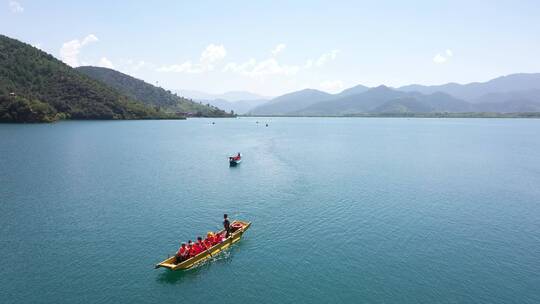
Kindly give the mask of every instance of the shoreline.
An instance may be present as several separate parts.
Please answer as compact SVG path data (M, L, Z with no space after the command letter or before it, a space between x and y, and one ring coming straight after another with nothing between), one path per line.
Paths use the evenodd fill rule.
M295 118L293 117L302 118L540 118L540 112L520 113L497 113L472 112L468 113L415 113L405 114L399 113L377 114L358 114L336 115L245 115L238 115L238 117L286 117Z

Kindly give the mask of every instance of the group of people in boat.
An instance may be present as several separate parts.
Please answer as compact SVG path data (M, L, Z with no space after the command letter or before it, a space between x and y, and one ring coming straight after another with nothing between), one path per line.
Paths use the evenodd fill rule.
M236 156L232 156L228 158L232 161L237 161L241 159L241 154L239 151Z
M206 237L204 240L199 235L196 242L189 240L187 244L184 241L176 254L176 264L180 263L201 253L222 242L229 237L232 232L231 227L227 214L224 214L224 219L223 224L224 230L218 233L208 232Z

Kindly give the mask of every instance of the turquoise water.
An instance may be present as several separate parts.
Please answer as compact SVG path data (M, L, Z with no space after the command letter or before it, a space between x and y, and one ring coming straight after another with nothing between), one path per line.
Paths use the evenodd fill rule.
M194 119L183 121L71 122L35 125L0 125L0 303L203 303L491 303L540 303L540 120L513 119L243 118L214 120ZM173 272L152 267L177 249L178 242L220 227L223 212L254 223L241 242L214 260L188 272ZM242 151L245 160L237 168L228 168L227 155Z

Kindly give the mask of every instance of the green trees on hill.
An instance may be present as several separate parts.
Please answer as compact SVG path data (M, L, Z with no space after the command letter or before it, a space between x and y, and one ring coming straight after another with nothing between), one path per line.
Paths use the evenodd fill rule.
M51 122L64 117L63 115L58 113L53 107L46 103L41 102L38 100L25 99L24 97L0 95L0 122Z
M92 78L72 68L43 51L14 39L0 35L0 122L46 122L61 119L159 119L184 118L183 112L198 111L202 116L214 114L219 117L223 111L214 108L210 109L201 105L194 105L174 99L159 90L149 90L145 87L131 89L142 94L126 94L107 84ZM189 104L184 111L183 104Z
M130 76L114 70L106 68L89 66L75 68L76 70L92 78L108 85L117 90L121 93L135 100L141 101L144 104L158 107L162 110L169 113L190 113L194 116L217 117L233 116L226 112L208 104L204 105L182 97L178 96L170 91L150 84Z

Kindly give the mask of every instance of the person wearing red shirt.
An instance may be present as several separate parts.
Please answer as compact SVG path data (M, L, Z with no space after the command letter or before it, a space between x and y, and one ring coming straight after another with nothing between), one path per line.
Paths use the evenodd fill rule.
M189 249L186 245L186 243L182 243L176 255L176 263L179 263L185 260L189 257Z
M213 243L210 236L206 238L203 242L204 245L207 250L211 248L213 245Z
M215 244L218 244L222 242L223 240L223 235L221 233L217 233L219 234L216 234L214 238L215 240Z
M189 256L190 258L196 256L201 251L198 251L194 243L190 240L188 244L189 250Z
M210 245L210 247L216 244L215 241L215 237L213 232L209 232L207 233L207 237L205 241L206 243L207 241Z
M199 236L197 239L197 241L196 246L197 244L200 249L200 252L204 251L208 249L202 239L203 238Z
M190 250L190 256L194 256L197 255L203 251L203 249L198 242L194 243L193 242L192 250Z

